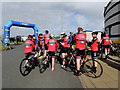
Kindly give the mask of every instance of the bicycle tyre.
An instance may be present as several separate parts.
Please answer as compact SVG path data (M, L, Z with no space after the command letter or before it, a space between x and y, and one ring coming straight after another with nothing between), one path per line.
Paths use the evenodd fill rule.
M27 58L23 59L20 64L20 72L23 76L27 76L31 72L32 69L31 67L33 66L30 64L30 60L29 59L26 59ZM24 64L26 63L26 60L28 61L28 65L31 65L29 67ZM25 65L25 66L24 65ZM25 70L24 69L25 69Z
M40 73L42 73L47 69L47 65L42 63L44 62L43 61L45 60L41 59L40 62L39 69Z
M97 78L101 76L103 72L103 68L101 64L96 60L94 60L97 64L96 72L93 71L93 66L94 68L93 64L93 60L91 59L87 60L83 65L83 68L84 74L88 76L93 78Z

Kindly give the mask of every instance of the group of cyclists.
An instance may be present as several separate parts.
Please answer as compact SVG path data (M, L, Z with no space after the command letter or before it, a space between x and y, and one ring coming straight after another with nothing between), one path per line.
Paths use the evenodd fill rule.
M24 52L26 55L26 57L30 59L30 58L34 57L34 60L38 61L37 60L37 56L41 56L42 54L42 52L44 52L43 55L44 59L48 53L50 55L52 56L52 61L51 68L53 72L55 69L55 62L56 54L55 54L59 48L62 57L61 62L62 60L61 67L61 68L65 68L65 64L66 60L65 58L68 52L69 47L70 48L72 49L74 48L73 45L75 45L76 64L76 69L74 73L75 75L79 75L81 71L81 61L84 61L86 58L86 46L90 46L91 50L91 57L96 60L98 55L99 49L99 44L100 46L101 42L105 49L105 55L107 56L109 54L110 50L110 45L112 44L112 40L111 42L110 38L106 32L105 34L100 41L98 40L97 36L98 32L92 32L92 39L91 41L87 41L86 38L87 37L85 33L84 35L83 28L79 27L78 26L77 32L78 33L74 34L71 32L70 31L70 36L68 37L65 32L62 32L60 35L59 39L56 40L54 35L53 34L49 34L49 32L50 31L46 30L44 36L41 32L38 37L38 44L35 43L36 38L34 37L36 36L29 35L27 40L25 42L25 48ZM97 67L97 65L95 62L95 67ZM94 70L96 73L96 68ZM44 46L44 50L43 48Z

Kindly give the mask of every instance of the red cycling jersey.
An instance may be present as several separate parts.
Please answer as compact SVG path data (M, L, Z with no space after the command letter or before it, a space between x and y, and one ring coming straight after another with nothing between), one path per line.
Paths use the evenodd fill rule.
M98 43L99 41L96 37L95 41L93 38L91 42L93 42L91 46L91 50L94 51L98 51Z
M86 49L86 34L81 33L77 34L74 38L74 39L76 42L76 48L79 49Z
M111 43L110 37L108 36L104 36L102 39L104 45L110 45Z
M64 37L63 47L69 47L68 40L68 38L66 37Z
M47 44L49 39L50 39L50 34L44 34L44 44Z
M35 47L35 45L33 41L28 39L28 40L25 41L25 48L24 53L28 53L33 52L33 50Z
M40 37L38 37L39 43L39 45L43 45L43 37L38 36Z
M48 45L48 51L52 51L55 52L57 50L58 44L56 40L57 39L49 39L48 42L47 47Z

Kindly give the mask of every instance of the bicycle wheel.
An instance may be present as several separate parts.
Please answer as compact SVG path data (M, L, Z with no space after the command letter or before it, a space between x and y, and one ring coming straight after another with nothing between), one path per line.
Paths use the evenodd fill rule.
M67 71L71 72L75 70L76 66L75 68L75 58L73 57L68 57L66 62L64 70L65 69Z
M20 73L24 76L26 76L31 72L32 68L32 63L31 65L30 60L26 59L23 59L20 64Z
M103 70L102 65L97 61L95 59L93 63L93 60L91 59L89 60L88 60L83 64L83 68L84 74L88 76L93 78L97 78L101 76L103 72ZM95 62L97 66L96 68L94 64Z
M40 73L43 73L47 68L47 64L45 64L45 60L42 59L41 58L39 67Z
M71 67L70 61L67 61L65 64L65 68L63 68L65 71L72 72Z

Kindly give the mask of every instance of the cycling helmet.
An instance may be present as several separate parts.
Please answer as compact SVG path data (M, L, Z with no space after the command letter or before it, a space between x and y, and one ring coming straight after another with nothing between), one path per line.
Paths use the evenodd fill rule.
M42 36L44 34L40 33L39 36Z
M61 35L65 35L65 32L62 32Z
M28 38L32 38L32 35L28 35Z
M97 36L98 32L92 32L92 36L94 34L96 34Z
M51 34L51 38L54 38L54 36L55 35Z
M82 31L83 29L84 28L78 27L78 31Z

